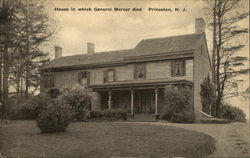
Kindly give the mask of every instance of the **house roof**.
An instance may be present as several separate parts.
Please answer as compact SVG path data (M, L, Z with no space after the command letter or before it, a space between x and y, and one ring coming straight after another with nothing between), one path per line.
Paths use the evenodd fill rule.
M163 54L169 54L178 52L183 53L183 51L187 51L194 50L196 46L196 44L201 38L203 34L186 34L188 35L183 35L167 37L148 39L143 40L137 44L135 48L133 49L122 50L112 51L98 52L91 54L87 54L77 55L62 57L55 59L45 64L41 69L56 68L68 67L77 66L84 66L93 65L95 64L100 65L110 63L120 63L124 62L124 58L128 59L131 58L136 57L152 55L165 53Z
M67 67L79 65L84 65L99 64L103 64L113 62L122 62L123 58L123 57L132 52L131 48L129 51L129 49L127 50L121 50L113 51L99 52L91 54L87 54L68 56L62 57L54 59L43 66L42 69L53 68Z
M196 42L200 40L202 35L203 34L186 34L188 35L184 35L165 37L159 38L147 39L143 40L137 44L137 45L134 49L134 54L130 54L129 56L135 56L148 55L165 53L178 52L180 52L190 50L194 50L196 45Z

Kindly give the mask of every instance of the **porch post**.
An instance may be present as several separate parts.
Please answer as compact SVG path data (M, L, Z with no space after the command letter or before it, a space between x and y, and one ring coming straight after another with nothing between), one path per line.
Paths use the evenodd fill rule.
M158 90L159 89L155 88L155 115L158 115Z
M135 90L131 89L131 115L135 114L134 113L134 91Z
M111 89L109 89L108 94L109 94L108 103L108 108L110 111L111 107L111 101L112 97L111 93Z

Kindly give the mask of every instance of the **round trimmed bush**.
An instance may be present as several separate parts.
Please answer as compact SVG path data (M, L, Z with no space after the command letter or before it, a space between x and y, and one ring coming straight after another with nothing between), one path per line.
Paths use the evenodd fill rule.
M74 116L72 117L78 121L86 121L90 116L90 111L91 97L91 93L87 88L79 86L77 86L72 89L64 92L62 94L59 98L69 105L72 109L74 113Z
M38 116L37 120L37 124L40 129L43 133L50 133L65 132L70 122L72 117L72 113L71 110L67 104L66 104L62 101L58 99L54 99L48 103L48 105L43 108Z

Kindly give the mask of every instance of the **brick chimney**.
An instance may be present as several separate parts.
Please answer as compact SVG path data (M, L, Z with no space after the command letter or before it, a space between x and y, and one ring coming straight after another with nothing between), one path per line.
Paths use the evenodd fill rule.
M206 24L204 20L202 19L204 18L196 18L195 21L195 33L199 34L200 33L205 33Z
M87 54L90 54L95 53L95 45L92 43L87 43Z
M58 46L55 46L55 58L59 58L62 57L62 48Z

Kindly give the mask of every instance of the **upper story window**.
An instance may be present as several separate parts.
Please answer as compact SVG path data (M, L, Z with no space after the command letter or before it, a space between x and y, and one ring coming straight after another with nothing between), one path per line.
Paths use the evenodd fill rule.
M50 88L55 86L55 73L53 72L45 72L43 73L44 81L44 87L46 88Z
M115 70L113 69L108 69L110 70L105 70L104 73L104 82L114 82L115 80Z
M185 60L172 60L171 63L171 75L172 77L179 76L185 76Z
M144 64L138 64L134 66L134 78L137 79L145 79L146 77L146 65Z
M90 81L90 73L86 71L80 71L82 72L78 72L78 82L79 84L88 85Z

